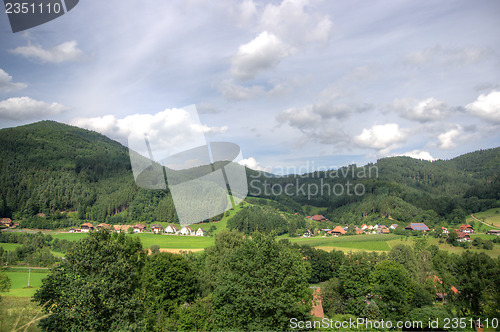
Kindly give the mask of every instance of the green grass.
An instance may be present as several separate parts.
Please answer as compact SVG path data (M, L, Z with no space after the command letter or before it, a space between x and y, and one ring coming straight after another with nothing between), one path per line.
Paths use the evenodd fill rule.
M133 234L134 237L139 237L142 243L144 248L149 248L153 245L158 245L162 248L169 249L203 249L208 247L214 245L214 237L181 236L160 234L145 233L139 234Z
M14 250L18 247L22 246L22 244L14 243L0 243L0 247L2 247L5 251L9 251Z
M473 214L477 219L482 220L484 217L484 222L489 225L491 226L492 222L495 230L500 228L500 208L494 208L488 210ZM467 219L468 220L473 218L469 216Z
M38 320L45 315L41 312L41 308L31 301L30 297L19 297L3 296L0 305L0 331L25 331L32 332L41 330L37 326Z
M18 268L16 269L10 269L5 272L11 281L11 288L9 292L0 292L0 295L4 296L19 297L29 297L33 296L36 291L42 284L42 279L46 277L49 273L47 269L40 270L36 269L32 269L31 272L30 288L27 288L28 282L28 269L23 270Z
M54 239L57 238L60 240L77 241L85 238L88 237L88 233L50 233L50 234Z
M302 244L307 244L311 246L326 249L337 249L346 251L346 249L350 249L372 251L389 251L391 248L387 241L400 239L401 236L390 234L367 234L363 235L341 236L337 238L328 236L326 237L298 238L288 238L292 242Z
M318 207L310 205L304 205L303 208L303 212L311 216L319 214L320 214L328 209L325 207ZM307 207L309 211L307 213L306 211Z

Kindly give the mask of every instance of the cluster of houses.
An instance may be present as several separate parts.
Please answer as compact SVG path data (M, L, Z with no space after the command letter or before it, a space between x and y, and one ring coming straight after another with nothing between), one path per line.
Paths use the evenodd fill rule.
M83 233L87 233L94 230L103 229L112 229L117 232L128 232L131 227L134 233L143 233L147 231L147 227L143 224L129 225L111 225L104 223L102 223L94 227L92 224L87 222L81 225L80 229L72 228L68 231L71 233L75 233L79 232ZM178 235L197 236L206 236L207 234L205 230L201 227L195 230L188 226L184 226L179 230L175 225L171 224L164 228L158 224L153 224L149 227L151 232L157 234L164 234L162 233Z

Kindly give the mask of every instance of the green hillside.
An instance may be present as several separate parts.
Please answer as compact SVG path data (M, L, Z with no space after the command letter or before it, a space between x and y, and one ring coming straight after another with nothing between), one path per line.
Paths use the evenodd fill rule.
M138 188L134 182L127 148L103 135L79 128L51 121L43 121L28 125L0 130L0 217L10 217L23 222L22 226L36 228L65 227L78 224L83 220L104 221L114 224L137 222L178 222L169 190L146 190ZM248 202L282 213L304 215L320 210L334 223L349 224L376 223L388 218L387 223L427 222L432 226L464 222L467 215L498 206L500 195L500 148L473 152L453 159L432 162L403 157L382 158L375 163L362 166L352 165L329 171L279 177L247 169L249 184ZM190 177L207 170L200 168L182 175ZM239 216L240 221L245 220L243 211ZM210 221L221 220L219 215Z

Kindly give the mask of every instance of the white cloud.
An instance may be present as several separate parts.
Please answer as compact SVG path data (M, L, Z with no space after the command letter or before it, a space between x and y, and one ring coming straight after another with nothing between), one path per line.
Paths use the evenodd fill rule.
M333 24L328 16L317 12L309 4L309 0L283 0L279 5L267 4L262 14L260 21L260 26L266 30L271 31L279 36L288 40L294 44L300 44L306 42L326 42L330 36Z
M264 167L259 164L254 157L249 157L249 158L243 159L240 162L239 160L239 164L247 167L254 170L266 172L272 172L272 168Z
M441 119L449 112L449 108L446 103L437 100L433 98L430 98L420 101L410 98L405 98L401 99L397 99L391 104L391 108L395 110L403 117L407 119L417 121L422 123L431 121L435 121Z
M276 66L282 59L292 53L292 49L273 34L265 31L248 43L240 46L237 53L232 59L231 74L235 77L242 80L248 80L254 78L258 73Z
M345 117L351 113L352 108L345 104L317 103L298 108L290 108L280 113L276 118L278 122L285 123L292 127L295 127L299 129L308 129L317 130L317 127L321 125L326 121L333 118L339 119Z
M221 93L222 93L223 97L229 100L246 100L261 95L265 93L265 89L261 86L257 85L253 85L249 87L244 86L236 83L232 80L225 80L221 82L218 88Z
M401 154L395 155L398 156L407 156L416 159L431 161L434 161L438 159L433 157L432 156L429 152L420 150L417 149L412 151Z
M47 117L52 115L56 115L68 109L66 106L58 103L48 103L36 100L29 97L15 97L0 101L0 118L15 120L38 119Z
M486 120L496 122L500 122L500 91L491 91L488 95L482 94L477 98L477 100L465 106L467 111Z
M438 147L442 149L451 149L456 147L461 135L462 135L462 127L458 125L455 128L451 129L446 132L439 135L438 138L439 142Z
M2 93L6 93L23 89L27 87L27 84L23 83L16 83L12 82L12 76L11 76L6 72L2 69L0 67L0 92Z
M206 144L203 134L210 135L214 135L224 133L228 130L228 126L212 127L200 124L199 119L190 112L183 109L178 109L177 108L164 110L155 114L136 114L127 116L123 118L118 118L113 115L91 118L78 118L71 121L72 125L99 132L107 136L124 144L127 144L127 138L131 135L134 139L147 133L150 144L153 151L160 151L166 155L176 153L183 150L184 147L189 146L194 147Z
M45 49L40 45L32 45L31 43L27 46L23 46L10 50L11 53L21 55L25 57L37 60L43 63L58 63L76 61L80 60L83 56L83 52L77 47L77 41L68 41L49 49Z
M395 123L388 123L390 124L378 125L374 125L369 129L363 129L362 133L354 138L354 141L358 146L366 148L370 148L379 150L382 154L386 154L391 149L395 147L404 140L406 135L404 133L399 127L399 125Z

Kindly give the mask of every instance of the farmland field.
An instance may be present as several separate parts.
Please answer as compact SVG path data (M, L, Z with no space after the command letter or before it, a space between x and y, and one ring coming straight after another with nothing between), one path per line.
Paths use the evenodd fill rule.
M499 229L500 227L500 208L494 208L482 212L476 213L473 215L478 219L482 221L484 217L484 221L486 224L494 226L493 229ZM467 221L473 220L472 217L468 216Z
M41 270L37 269L32 269L31 272L30 288L27 288L28 282L28 269L18 269L20 268L10 271L8 270L5 272L10 279L12 284L9 292L1 292L0 295L4 296L21 297L29 297L33 296L37 289L41 286L42 280L44 278L50 273L45 269Z
M360 250L373 251L387 251L391 249L387 242L392 240L401 238L401 236L390 234L371 234L369 235L364 235L342 236L337 238L333 237L324 237L302 238L290 238L289 240L294 243L305 244L327 250L331 250L336 249L346 251L350 251L351 248L354 251Z

